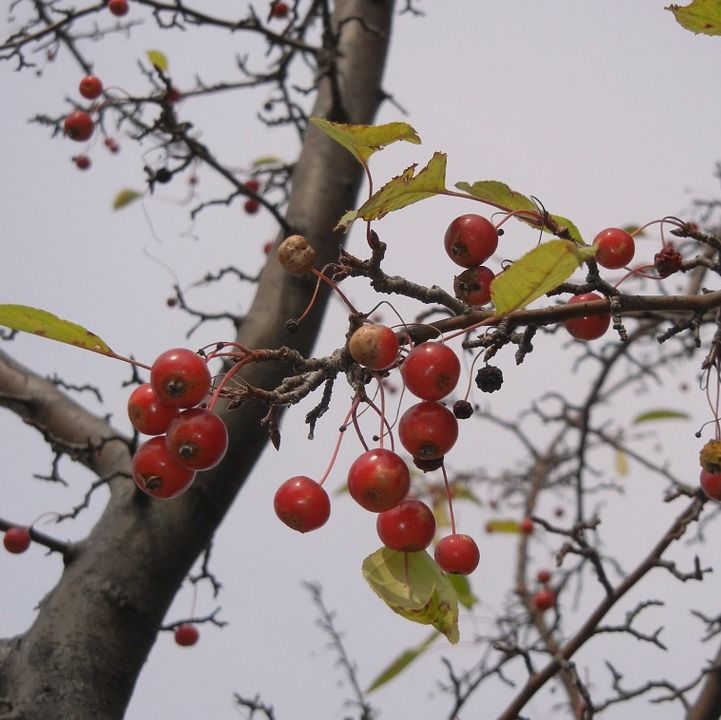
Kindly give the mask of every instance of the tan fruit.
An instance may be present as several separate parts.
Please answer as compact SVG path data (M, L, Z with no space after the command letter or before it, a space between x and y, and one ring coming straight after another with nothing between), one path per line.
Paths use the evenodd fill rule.
M283 241L278 248L278 259L283 268L288 272L294 274L302 274L307 272L312 269L316 255L315 251L303 236L295 234L290 236Z

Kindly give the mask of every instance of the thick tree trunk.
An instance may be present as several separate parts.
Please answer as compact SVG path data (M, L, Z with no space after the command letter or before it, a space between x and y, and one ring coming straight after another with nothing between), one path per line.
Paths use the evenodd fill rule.
M51 717L96 720L121 718L170 602L196 558L202 552L248 476L267 439L258 422L266 409L250 402L226 416L232 444L223 464L199 477L188 493L172 502L156 502L137 493L129 477L130 457L123 440L98 441L114 436L114 430L70 400L49 383L0 354L0 395L2 403L61 440L82 445L90 441L98 450L83 460L102 477L112 477L110 502L90 536L67 552L62 578L41 603L36 621L24 635L0 643L0 720L46 720ZM346 122L371 123L381 98L381 78L390 34L393 0L337 0L333 22L340 30L337 84L323 77L313 113ZM341 214L354 205L361 180L360 168L348 152L310 128L295 171L287 219L291 227L304 234L317 249L319 266L335 258L340 237L330 231ZM284 331L284 321L301 313L310 293L308 280L289 276L271 259L262 275L255 300L237 339L248 347L271 348L290 344L307 354L317 335L325 303L321 301L295 336ZM272 388L283 370L265 365L252 370L251 382ZM341 22L355 16L362 21Z

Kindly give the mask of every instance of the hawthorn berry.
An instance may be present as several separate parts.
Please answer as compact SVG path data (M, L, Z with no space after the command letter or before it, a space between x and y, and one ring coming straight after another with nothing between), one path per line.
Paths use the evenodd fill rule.
M427 342L414 346L401 365L401 374L408 390L413 394L423 400L433 401L441 399L453 391L457 384L460 374L460 362L454 351L447 344L440 342Z
M108 8L113 15L120 17L125 15L128 13L129 7L127 0L108 0L107 5Z
M533 520L529 517L524 517L519 524L519 528L522 533L527 535L532 534L534 529L534 525Z
M442 538L435 547L434 556L437 563L444 572L465 575L471 574L477 568L480 558L480 554L477 544L470 535L460 534L454 534Z
M20 554L25 552L29 547L31 543L30 528L22 527L10 527L5 532L3 542L5 549L9 552L15 554Z
M495 392L502 387L503 379L503 373L499 367L487 365L478 370L475 380L475 384L481 391L489 393Z
M174 632L174 638L177 645L185 647L192 646L196 644L199 638L199 632L196 626L189 623L184 623L178 626L177 626Z
M458 422L452 412L442 405L435 402L425 401L414 405L406 410L399 421L398 432L399 438L403 446L413 457L424 461L442 458L455 444L458 434Z
M566 329L571 335L577 339L586 341L600 338L607 330L610 324L610 317L607 313L600 315L591 315L571 318L564 321L564 325ZM574 296L568 301L569 305L578 303L589 302L604 299L596 293L591 292Z
M633 237L627 232L620 228L607 228L598 233L594 239L593 244L598 248L595 257L598 264L607 269L618 269L627 266L633 258L635 251L635 243Z
M283 268L288 272L292 274L303 274L311 270L316 256L316 252L303 235L294 234L284 239L278 247L277 254L278 260Z
M134 389L128 399L127 412L132 425L138 432L148 435L159 435L165 432L179 413L179 407L160 402L150 383L146 383Z
M551 573L548 569L542 568L537 571L536 578L538 582L542 584L546 584L550 581L551 577Z
M151 367L150 382L160 402L173 405L182 408L191 408L204 400L210 390L211 382L211 377L205 360L192 350L182 348L167 350L157 358Z
M377 518L376 528L379 537L385 546L393 550L404 552L416 552L424 550L431 542L434 536L436 524L433 512L426 504L418 500L409 499L403 501L393 508L379 514Z
M259 202L254 198L248 198L244 203L244 210L246 213L251 215L257 213L260 207Z
M382 448L377 448L365 452L358 457L349 468L347 481L349 493L358 504L372 512L383 512L396 506L407 494L410 487L410 475L407 465L400 456L389 450Z
M223 459L228 447L228 433L224 421L219 417L206 409L198 408L193 408L180 413L171 423L167 430L165 441L170 454L179 465L195 470L206 470L216 466Z
M185 492L192 482L195 476L195 471L178 464L168 451L164 436L158 436L152 438L141 445L135 453L132 463L132 472L133 478L138 488L149 495L161 499L167 499L176 497Z
M103 90L103 85L101 80L97 77L93 75L83 77L79 84L79 93L85 98L91 100L98 98L101 94Z
M115 139L110 137L105 137L103 143L107 149L114 154L116 154L120 151L120 147Z
M454 403L453 408L453 412L454 416L458 419L467 419L472 416L474 411L471 403L465 400L459 400Z
M548 610L555 605L556 597L555 592L548 588L544 588L537 591L532 598L533 606L540 612Z
M258 193L260 188L260 184L258 180L254 178L251 178L244 183L245 188L254 193Z
M683 259L679 251L672 244L666 244L654 257L654 266L660 278L665 278L679 271L682 267Z
M465 214L454 219L447 229L444 238L444 244L446 252L455 263L466 268L471 268L482 264L495 252L498 242L498 233L495 227L489 220L482 216L474 214Z
M349 340L348 349L351 356L358 364L375 371L383 370L394 364L398 356L399 344L397 336L389 327L378 324L364 324L355 331Z
M263 246L263 252L266 256L270 255L273 249L274 245L273 241L267 241Z
M161 184L167 184L172 178L172 174L166 167L162 167L155 171L154 178L155 181Z
M67 115L64 121L64 132L66 136L75 141L80 142L86 141L92 136L94 129L94 123L91 117L87 112L78 110Z
M707 497L713 500L721 501L721 472L717 473L712 473L702 468L700 476L700 486Z
M163 97L164 102L170 105L176 104L178 102L182 99L182 95L180 91L174 87L170 87L165 93Z
M491 283L494 279L495 275L488 267L482 265L470 268L454 278L453 286L455 295L458 299L471 306L481 306L490 302L491 298Z
M81 154L72 157L72 159L78 169L83 170L87 170L91 165L91 160L87 155Z
M280 1L274 2L271 6L271 17L279 19L284 19L287 15L289 10L288 6L285 2Z
M281 521L289 527L302 533L308 532L319 528L326 523L330 515L330 499L322 486L307 476L295 476L284 482L275 493L274 502L274 507L276 514Z

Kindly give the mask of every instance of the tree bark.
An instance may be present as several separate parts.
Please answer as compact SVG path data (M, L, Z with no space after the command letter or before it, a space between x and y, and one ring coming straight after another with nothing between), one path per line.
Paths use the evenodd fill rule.
M172 598L199 554L203 551L251 471L266 442L266 431L258 425L267 408L249 401L235 411L223 413L230 432L230 447L223 464L200 476L186 494L170 502L155 501L136 491L130 476L130 455L126 443L109 425L82 408L40 377L0 354L0 403L33 423L46 436L77 447L77 458L110 482L111 496L102 516L88 537L65 552L63 577L41 602L35 622L23 635L0 642L0 720L44 720L61 717L76 720L121 719ZM340 29L335 79L321 78L313 114L353 123L371 123L382 97L381 80L390 34L394 0L337 0L332 23ZM310 127L294 173L287 218L290 227L306 236L318 252L318 267L334 259L343 236L331 231L341 214L354 205L362 178L360 166L343 148ZM300 314L309 297L312 284L308 279L288 276L272 258L262 273L254 302L238 333L237 341L250 348L273 348L288 344L308 354L318 333L327 295L323 295L296 335L286 334L284 321ZM265 364L251 369L248 378L253 384L270 388L282 377L283 369Z

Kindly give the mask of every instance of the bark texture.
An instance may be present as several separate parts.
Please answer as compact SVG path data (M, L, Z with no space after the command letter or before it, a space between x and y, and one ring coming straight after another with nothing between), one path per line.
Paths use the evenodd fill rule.
M93 416L45 380L0 353L0 403L34 424L46 435L77 446L77 457L102 477L110 477L111 498L92 534L65 553L63 576L40 604L36 621L24 635L0 642L0 720L47 720L52 717L79 720L116 720L123 717L135 684L173 596L199 554L203 551L252 469L267 439L258 422L267 409L251 402L225 415L231 438L229 452L221 465L200 477L185 495L171 502L156 502L136 492L130 476L130 454L124 440L101 419ZM391 28L393 0L337 0L333 24L340 29L336 71L321 79L313 114L344 122L371 123L382 97L381 80ZM317 267L335 258L342 236L330 231L341 214L354 205L362 177L360 168L349 153L313 128L308 131L295 172L287 217L290 227L306 236L318 253ZM254 302L238 334L238 341L249 347L272 348L288 344L308 354L316 338L325 304L324 297L295 336L284 331L284 321L300 314L309 297L309 279L288 276L273 259L263 271ZM252 369L247 379L261 387L273 387L282 376L283 369L266 365Z

